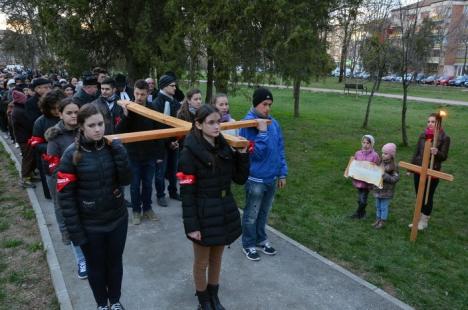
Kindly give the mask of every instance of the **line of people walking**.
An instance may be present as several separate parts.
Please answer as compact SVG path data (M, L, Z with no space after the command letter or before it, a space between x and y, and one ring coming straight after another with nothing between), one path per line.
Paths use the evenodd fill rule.
M44 77L33 80L35 95L25 103L21 86L14 90L15 98L21 97L23 118L35 119L32 132L23 139L22 160L25 171L21 184L25 187L33 187L36 168L43 180L43 187L53 201L63 242L72 245L79 277L88 278L98 309L124 309L120 302L123 271L122 257L125 246L129 216L127 208L131 208L131 222L138 226L143 220L156 221L161 220L152 207L153 187L154 182L157 205L167 207L166 178L168 198L182 202L182 216L186 237L192 242L194 255L193 274L199 309L224 309L218 296L223 249L242 235L242 249L248 259L254 261L261 260L257 249L270 256L277 253L269 241L265 228L276 188L282 188L286 185L287 168L280 125L269 115L274 97L267 88L257 88L253 94L252 107L244 119L257 119L258 127L224 132L242 136L250 141L249 147L234 149L227 144L220 129L220 122L234 121L229 112L228 95L218 93L210 104L202 104L201 90L191 89L181 101L176 77L171 74L161 75L156 92L152 78L137 80L131 88L127 85L125 76L119 75L111 78L101 71L96 74L85 74L74 96L66 97L64 90L52 90L52 83ZM165 125L139 115L127 109L128 100L155 110L193 123L192 131L185 137L136 142L124 145L117 139L107 145L103 135L165 128ZM232 181L238 184L245 184L246 201L242 223L239 211L231 191ZM124 186L130 186L130 201L124 198Z

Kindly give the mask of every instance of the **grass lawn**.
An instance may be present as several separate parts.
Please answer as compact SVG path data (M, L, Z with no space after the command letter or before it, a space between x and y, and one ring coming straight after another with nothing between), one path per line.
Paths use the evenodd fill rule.
M430 85L422 85L412 84L409 88L409 95L411 96L455 100L468 101L468 88L462 87L446 87ZM319 81L312 81L305 86L322 88L343 90L344 84L342 83L338 83L338 78L328 77ZM379 93L398 94L402 94L402 88L401 83L395 82L386 82L382 81L380 88ZM372 81L358 80L356 81L363 82L367 87L369 93L372 87ZM351 79L352 83L356 80Z
M14 165L5 151L2 144L0 144L0 309L59 309L59 307L52 284L48 267L36 222L36 218L25 191L18 186L18 173Z
M468 262L467 257L468 237L468 210L465 205L468 200L467 157L468 107L446 107L448 118L443 124L452 141L449 157L442 170L455 176L455 182L440 181L435 197L435 205L428 231L419 232L417 243L410 243L407 225L411 222L415 201L412 177L405 176L405 171L401 171L401 180L397 185L396 195L391 205L388 225L383 229L377 231L371 227L375 215L374 198L370 195L367 219L359 221L347 218L355 210L357 195L350 181L342 176L350 156L360 148L360 140L363 134L370 133L376 138L376 149L380 153L381 146L389 141L398 144L397 160L410 161L418 134L424 129L428 114L437 110L438 106L427 104L409 103L407 118L410 147L401 147L400 118L401 103L397 100L376 98L372 107L369 130L360 129L365 110L366 99L336 94L301 93L301 118L292 118L292 90L273 90L274 97L273 114L280 122L284 131L289 172L286 189L278 192L270 220L271 225L313 250L347 268L393 295L418 309L465 309L468 304ZM243 88L230 97L231 111L234 118L241 119L249 107L252 90ZM244 198L242 187L236 187L236 193L241 206Z

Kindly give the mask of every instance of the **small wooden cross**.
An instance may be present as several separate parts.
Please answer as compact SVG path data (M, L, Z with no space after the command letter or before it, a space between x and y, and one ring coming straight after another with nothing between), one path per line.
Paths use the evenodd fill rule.
M172 127L172 128L154 130L137 132L126 133L110 135L105 136L106 140L110 143L113 139L118 138L124 143L128 143L149 140L154 140L172 137L179 137L188 134L192 127L191 123L156 111L136 103L129 101L125 101L128 110ZM257 126L257 120L245 120L241 121L220 123L221 130L235 129L240 128L253 127ZM243 138L223 133L223 136L231 147L242 148L248 146L249 141Z
M420 176L418 187L418 190L415 208L413 217L411 233L410 238L411 241L415 241L417 237L418 230L418 226L424 195L424 190L426 186L426 181L428 176L437 178L449 181L453 181L455 179L452 175L428 168L429 166L430 150L432 145L430 140L426 140L425 142L423 154L422 165L420 166L401 161L399 162L399 166L406 169L411 172L418 173Z

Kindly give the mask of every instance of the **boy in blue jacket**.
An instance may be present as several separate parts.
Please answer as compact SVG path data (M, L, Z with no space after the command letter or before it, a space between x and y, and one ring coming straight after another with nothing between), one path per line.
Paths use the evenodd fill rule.
M254 92L252 102L253 106L244 119L257 119L258 123L257 128L241 128L239 134L249 140L252 146L250 157L250 170L248 179L245 186L246 194L246 205L244 211L242 225L243 232L242 239L243 250L246 256L249 260L258 261L260 257L256 249L257 247L264 253L268 255L276 255L276 250L271 246L266 233L266 227L269 210L271 209L276 188L284 188L286 184L286 178L288 171L285 156L283 137L279 123L269 115L273 101L273 97L271 92L267 88L259 87ZM271 124L267 126L267 120L271 120Z

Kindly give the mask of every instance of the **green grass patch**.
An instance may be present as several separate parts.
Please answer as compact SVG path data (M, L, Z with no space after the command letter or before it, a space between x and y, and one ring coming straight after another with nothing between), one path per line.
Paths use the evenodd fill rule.
M408 94L412 96L430 98L455 100L468 101L468 88L462 87L456 87L425 85L411 84L409 88ZM303 86L322 88L343 90L344 83L338 83L338 78L329 77L316 81L311 81ZM378 93L397 94L402 94L403 92L401 83L393 82L388 82L382 81ZM369 93L372 86L372 81L355 79L349 79L348 82L353 83L357 82L362 83L367 86Z
M14 271L10 273L7 277L7 281L10 283L18 286L22 284L26 281L27 277L27 272L23 270L24 271Z
M432 104L408 103L407 126L410 147L401 146L401 101L381 97L375 98L371 111L368 130L361 127L368 98L332 94L301 92L300 118L293 118L292 90L273 90L274 100L272 114L280 123L284 133L289 173L286 189L278 192L270 218L270 224L289 236L326 257L340 264L418 309L463 309L468 303L467 285L468 281L468 258L466 251L468 240L468 210L465 206L468 199L468 180L465 175L468 168L466 141L468 126L468 107L447 106L448 117L443 124L452 141L448 159L443 165L443 171L454 175L455 182L441 181L435 196L434 209L428 230L419 233L417 243L410 242L408 225L412 218L415 201L412 177L406 177L403 172L390 208L389 221L385 228L377 231L371 227L375 213L374 200L371 194L367 208L368 216L364 221L354 221L347 218L357 207L357 194L350 181L344 178L343 173L349 159L359 147L362 135L370 132L376 139L376 149L379 153L383 143L392 142L398 144L397 159L410 162L419 133L425 128L427 116L440 107ZM231 111L235 119L241 119L250 107L252 89L243 88L229 98ZM244 202L243 187L236 187L236 194L240 207Z
M9 228L9 224L8 222L4 220L0 220L0 232L2 232L8 229Z
M15 248L21 246L24 242L24 241L17 239L6 239L8 240L3 240L1 243L1 247L4 248Z
M28 245L28 249L30 252L34 252L41 251L43 249L43 245L42 242L35 242L33 243Z
M29 206L23 206L21 214L23 218L27 220L31 220L35 218L35 214L33 208Z

